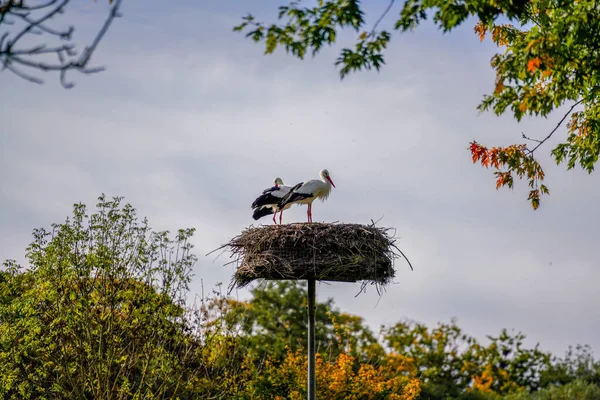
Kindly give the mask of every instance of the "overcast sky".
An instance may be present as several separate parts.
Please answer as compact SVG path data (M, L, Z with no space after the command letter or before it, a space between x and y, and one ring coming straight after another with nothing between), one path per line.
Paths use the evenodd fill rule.
M562 355L569 344L588 344L600 349L600 270L597 264L599 203L598 175L556 166L549 156L560 135L539 150L551 194L534 213L527 201L527 182L516 182L515 189L496 191L492 172L473 165L467 147L473 138L486 145L504 145L522 141L521 132L540 139L550 131L562 115L516 122L508 116L480 115L475 109L484 94L493 90L494 74L489 65L494 45L480 42L469 24L446 36L428 24L411 34L393 35L383 71L357 73L341 81L333 64L340 47L324 50L318 58L299 61L280 53L264 57L263 48L231 30L249 10L266 20L273 17L280 2L189 1L124 4L123 18L116 20L94 57L97 64L108 66L108 71L92 76L71 75L77 86L68 91L61 88L57 76L48 74L44 86L28 83L7 72L1 73L0 142L0 258L22 260L33 229L63 221L71 212L72 204L81 201L93 208L99 195L123 196L157 229L198 228L194 240L197 262L193 291L210 290L218 281L227 286L233 271L226 254L217 259L205 255L253 223L249 204L278 175L288 184L318 177L319 170L327 167L336 186L326 203L314 203L313 220L364 223L382 218L379 225L396 228L399 244L416 269L412 272L401 259L396 263L396 281L380 300L374 288L355 298L360 285L340 283L318 285L318 299L332 297L343 311L363 316L373 328L407 318L433 325L457 317L459 326L481 340L506 328L526 333L529 342ZM61 21L78 24L78 38L89 39L100 24L109 6L91 1L71 10ZM284 214L284 222L306 221L306 207L293 207ZM367 11L382 11L384 2L373 2ZM398 11L399 4L386 21L389 27ZM342 37L343 43L351 43L352 33Z

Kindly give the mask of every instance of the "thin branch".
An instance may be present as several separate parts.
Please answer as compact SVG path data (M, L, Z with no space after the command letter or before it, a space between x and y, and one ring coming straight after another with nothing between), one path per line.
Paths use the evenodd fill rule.
M66 69L64 69L60 71L60 82L63 87L67 89L74 87L75 83L73 82L67 82L66 77Z
M28 18L27 14L23 15L19 15L21 19L32 26L35 24L37 28L43 31L52 35L57 36L62 39L70 40L71 36L74 31L74 27L70 26L68 31L64 32L60 32L47 27L38 23ZM68 2L69 0L65 1ZM60 11L57 12L60 13Z
M523 133L522 134L522 138L527 140L539 143L541 143L541 140L535 139L528 137Z
M33 21L24 29L15 36L7 45L6 51L9 52L15 43L31 30L54 16L60 12L62 8L68 4L70 0L63 0L63 3L47 14L38 20L37 21ZM20 16L18 13L14 15Z
M113 19L122 16L119 12L122 0L114 1L107 18L89 46L85 47L79 56L75 49L75 45L71 43L60 46L48 47L44 44L37 45L27 49L15 49L17 43L27 34L48 34L63 40L70 40L74 30L72 26L67 30L57 30L44 25L54 16L62 13L71 0L51 0L43 4L31 7L24 6L11 1L3 10L2 17L9 14L23 22L27 25L10 40L8 36L9 32L5 32L0 38L0 65L22 78L35 83L43 83L43 81L19 70L15 64L19 64L25 67L46 71L52 71L59 72L61 85L65 88L72 88L75 83L66 81L66 73L70 70L77 70L82 73L87 74L97 73L104 70L104 67L87 67L94 52L108 30ZM50 63L33 60L27 57L42 55L45 54L56 54L58 63ZM31 18L30 11L46 9L53 8L39 19ZM7 26L7 21L3 22Z
M73 56L77 54L74 50L75 45L71 44L65 45L59 47L47 48L45 44L29 49L25 49L13 51L10 53L13 55L38 55L52 53L60 53L65 52L69 55Z
M122 0L116 0L114 5L110 12L108 17L105 22L103 26L89 48L88 49L88 54L86 60L90 58L92 53L95 49L107 31L112 22L114 18L121 17L121 15L118 11L120 6L121 6Z
M400 253L402 255L409 265L409 267L412 269L410 270L414 270L412 265L409 260L401 250L394 244L392 246L397 249Z
M582 103L582 102L586 99L582 98L571 106L571 107L558 123L555 127L544 139L540 140L536 146L531 150L529 150L529 154L533 154L536 150L552 136L562 124L564 121L571 113L576 106Z
M0 56L2 53L2 46L4 42L4 40L8 37L9 33L7 32L6 32L1 36L3 37L0 37Z
M26 11L33 11L49 7L56 3L59 0L49 0L47 3L38 5L37 6L33 6L19 5L19 7L17 7Z
M395 2L395 0L390 0L389 4L388 5L382 14L378 19L374 25L369 35L370 36L374 36L376 33L376 29L378 26L382 21L387 14L388 14Z
M24 79L33 83L42 84L43 84L43 80L40 79L22 72L15 68L10 65L6 60L3 64L3 69L6 69L12 72L16 75L23 79Z
M62 63L58 64L50 64L42 62L33 61L23 58L19 56L11 56L10 60L18 63L28 67L39 69L43 71L61 71L73 68L79 69L83 69L79 61L72 61L65 64Z

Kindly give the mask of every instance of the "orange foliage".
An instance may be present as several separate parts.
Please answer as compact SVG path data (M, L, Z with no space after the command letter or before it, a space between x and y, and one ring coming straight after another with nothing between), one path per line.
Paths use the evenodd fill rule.
M495 85L494 94L500 94L504 88L504 84L502 79L498 79L500 77L499 76L496 81Z
M541 195L550 193L544 185L538 187L538 183L543 180L545 176L544 172L539 164L534 158L531 151L527 149L526 144L516 145L516 144L506 147L494 147L489 149L473 141L470 145L469 150L471 151L473 163L480 162L483 167L487 168L492 167L497 171L493 172L496 176L496 190L504 186L513 187L513 173L517 175L520 179L527 178L531 189L528 200L531 202L533 208L538 209ZM504 166L508 170L500 171Z
M524 100L519 104L519 109L522 113L523 112L527 111L528 107L527 102L528 101Z
M492 31L492 39L497 46L499 47L504 46L508 46L509 43L507 38L507 34L509 29L512 28L512 25L507 24L505 25L499 25L494 27Z
M403 392L404 398L409 399L415 399L419 397L421 390L421 384L419 380L415 378L414 378L410 380L410 382L404 387Z
M398 369L398 359L393 358L391 363L384 363L378 366L360 363L351 355L342 352L334 361L328 361L317 355L316 364L317 398L342 398L346 399L383 398L394 400L416 400L421 393L421 382L413 376L401 372L411 369L404 365L410 363L406 358L401 363L402 367ZM259 394L264 398L274 398L284 395L284 391L288 393L286 398L293 399L301 399L306 398L306 381L307 358L302 349L295 352L288 352L283 364L277 366L269 363L265 363L265 368L259 375L258 381L269 382L275 393L268 393L264 391L265 385L254 380L250 385L258 384L254 393Z
M484 23L480 21L480 22L477 23L474 28L475 33L479 35L480 41L483 41L485 37L487 30L487 28Z
M369 398L379 395L386 395L387 399L406 400L416 399L420 392L420 385L419 381L393 371L386 364L378 367L367 364L360 364L356 369L356 360L348 354L340 354L334 362L325 362L320 356L317 362L317 385L321 387L322 397L353 399Z
M395 373L402 373L407 374L413 376L418 372L414 364L414 359L395 352L392 352L386 355L385 364L387 368Z
M477 390L483 392L490 393L492 391L491 387L494 382L493 375L491 370L491 366L488 365L482 373L478 376L473 376L473 390Z
M539 67L541 65L541 61L542 61L539 57L535 57L535 58L529 60L527 66L527 71L532 73L536 71Z
M508 46L508 32L513 26L509 24L503 25L497 25L492 28L491 33L492 40L498 47L504 46ZM488 33L488 27L484 23L480 21L474 27L474 31L479 37L480 41L484 41L487 31Z
M509 172L498 172L497 177L496 190L505 185L507 185L512 188L512 174Z

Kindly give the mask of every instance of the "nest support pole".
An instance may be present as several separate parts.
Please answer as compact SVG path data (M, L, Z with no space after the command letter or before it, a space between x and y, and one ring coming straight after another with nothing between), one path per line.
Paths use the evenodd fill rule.
M373 221L372 225L328 223L300 223L254 227L248 228L219 249L230 248L234 260L230 263L238 263L237 269L230 285L230 290L244 287L256 279L275 280L308 280L308 370L307 395L308 400L316 400L316 362L315 341L316 281L362 282L361 293L367 284L374 284L378 292L391 282L395 275L394 260L403 254L397 246L389 228L378 228Z
M316 302L315 285L315 279L313 278L308 279L308 400L316 400L316 370L315 347L315 306Z

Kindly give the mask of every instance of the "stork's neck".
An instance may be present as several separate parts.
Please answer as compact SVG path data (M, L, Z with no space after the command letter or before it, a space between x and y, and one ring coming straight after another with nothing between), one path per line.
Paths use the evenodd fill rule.
M332 188L332 187L331 183L327 180L322 178L322 182L320 186L317 190L315 194L321 201L325 201L328 197L331 192Z

